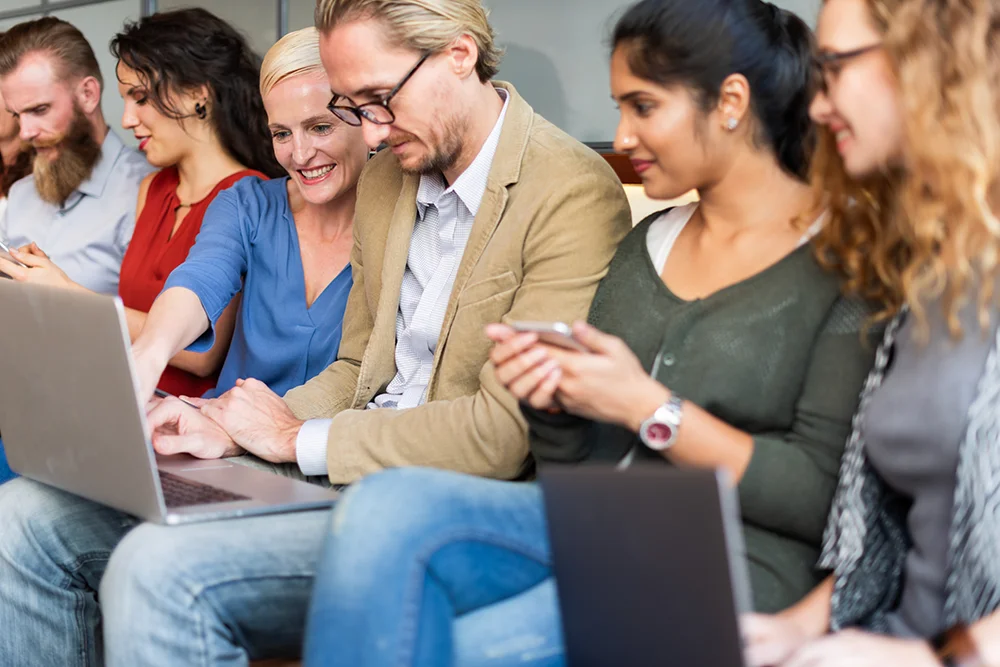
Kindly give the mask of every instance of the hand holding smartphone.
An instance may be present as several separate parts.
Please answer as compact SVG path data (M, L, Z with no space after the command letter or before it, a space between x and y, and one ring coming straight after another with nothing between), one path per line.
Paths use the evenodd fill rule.
M589 350L574 338L571 327L567 324L562 322L516 321L509 325L519 333L536 333L540 341L548 344L579 352L589 352Z
M0 258L22 267L27 268L27 266L13 257L10 253L11 247L9 243L4 239L0 238Z

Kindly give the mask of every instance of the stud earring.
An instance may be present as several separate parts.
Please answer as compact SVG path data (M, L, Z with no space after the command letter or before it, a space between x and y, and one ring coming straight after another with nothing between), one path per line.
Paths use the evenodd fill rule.
M200 102L195 104L194 111L198 118L202 120L206 119L207 115L207 107Z
M736 129L739 123L738 119L731 117L727 120L726 127L730 132Z

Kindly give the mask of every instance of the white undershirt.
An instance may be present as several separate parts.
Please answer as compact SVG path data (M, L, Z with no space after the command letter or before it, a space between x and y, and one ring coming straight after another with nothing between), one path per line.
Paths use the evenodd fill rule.
M677 239L700 204L696 201L685 205L672 208L666 211L650 224L646 237L647 251L658 274L662 275L668 257ZM819 232L825 222L827 212L822 212L806 231L800 239L796 248L806 244Z

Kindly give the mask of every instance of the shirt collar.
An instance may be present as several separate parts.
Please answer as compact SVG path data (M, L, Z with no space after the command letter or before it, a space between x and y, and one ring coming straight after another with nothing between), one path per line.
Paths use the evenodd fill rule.
M96 197L101 196L107 183L113 172L114 166L120 153L125 147L122 141L113 131L109 129L101 147L101 157L95 165L89 178L78 186L77 191L85 195Z
M504 101L503 108L493 128L476 157L470 165L456 180L450 187L446 187L443 175L438 171L421 175L416 200L418 213L422 220L428 205L434 204L444 195L450 192L454 192L473 216L477 214L487 186L489 173L496 153L504 120L510 99L508 92L500 88L495 88Z

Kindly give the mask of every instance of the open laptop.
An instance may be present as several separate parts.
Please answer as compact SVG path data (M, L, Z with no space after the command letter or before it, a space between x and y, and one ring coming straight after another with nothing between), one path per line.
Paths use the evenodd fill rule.
M124 310L120 299L0 280L0 426L10 467L17 473L147 520L167 524L321 508L331 505L337 494L332 490L222 460L199 460L189 456L155 457L144 407L140 405Z
M736 498L721 474L708 470L693 470L664 467L635 467L620 471L610 467L581 466L542 470L541 485L544 494L568 665L572 667L673 665L707 667L741 667L744 663L737 614L750 610L750 592Z

